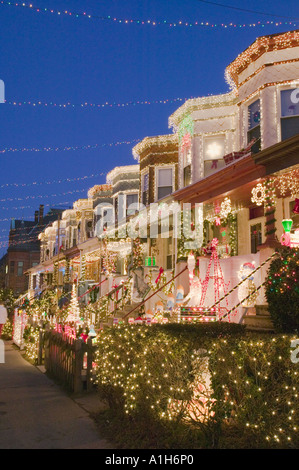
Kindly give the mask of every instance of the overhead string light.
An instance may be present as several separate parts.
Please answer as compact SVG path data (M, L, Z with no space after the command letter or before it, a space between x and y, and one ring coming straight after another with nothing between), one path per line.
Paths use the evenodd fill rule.
M129 141L119 141L111 143L103 144L98 144L78 146L54 147L41 147L23 148L5 147L4 149L0 149L0 154L18 152L44 152L56 151L54 152L63 151L88 150L105 148L114 147L122 145L129 145L134 144L140 142L141 139L136 139Z
M80 103L75 104L70 102L62 103L56 103L51 101L47 102L42 101L38 100L24 101L8 101L6 100L4 104L14 106L23 106L42 107L40 106L48 107L52 107L64 109L71 108L82 108L86 109L95 108L121 108L131 106L145 105L160 104L164 104L180 102L186 101L191 98L174 98L170 99L166 99L154 100L130 101L122 103L113 102L97 103L92 103L88 102Z
M8 211L15 210L34 209L37 207L33 206L27 205L29 206L24 206L6 207L0 206L0 210L10 210ZM66 206L73 205L73 202L65 202L61 203L55 203L55 209L56 207L57 206ZM53 206L53 204L44 204L44 207L49 207Z
M15 187L19 188L20 187L38 186L43 185L59 184L64 183L69 183L76 182L107 175L107 172L100 172L102 173L98 173L86 176L79 177L73 178L68 178L49 181L38 182L22 183L8 183L0 185L0 188Z
M84 18L92 20L106 21L112 23L128 25L157 26L166 26L171 28L176 27L189 27L224 28L231 28L262 27L269 25L273 26L290 25L296 26L298 22L297 20L289 21L258 21L250 23L219 23L196 21L191 22L182 20L171 21L167 19L163 20L156 20L148 19L148 20L132 18L122 18L111 16L112 15L103 16L82 12L81 13L67 10L59 10L51 8L37 7L30 3L18 2L12 2L0 0L0 4L8 6L21 7L39 13L43 13L61 16L66 16L74 18Z
M12 198L4 198L0 199L0 202L5 202L22 201L32 199L41 199L55 197L59 197L72 194L87 192L87 190L85 189L77 189L75 190L69 191L57 194L58 193L53 194L37 195L29 195L23 198L16 197Z

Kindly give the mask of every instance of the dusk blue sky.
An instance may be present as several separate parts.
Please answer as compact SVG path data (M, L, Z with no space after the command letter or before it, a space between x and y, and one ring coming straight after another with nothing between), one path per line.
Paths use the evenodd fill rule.
M193 0L109 1L85 0L32 0L33 6L66 10L74 12L128 19L224 23L250 24L259 21L291 21L280 16L298 19L291 24L236 28L210 27L177 27L127 24L31 11L25 8L0 4L0 35L1 39L0 78L5 81L7 102L45 102L81 104L85 102L99 104L107 102L125 103L135 101L187 98L227 92L228 87L224 79L224 68L259 36L298 28L299 20L298 0L241 2L236 0L218 0L223 4L270 13L266 15L239 11ZM98 149L49 152L14 152L0 153L1 170L0 184L41 182L86 176L106 172L119 165L133 164L132 150L133 144L100 148L101 145L122 141L132 141L150 136L168 133L168 116L184 102L105 108L60 108L40 106L0 104L0 151L6 148L30 148L99 145ZM1 220L12 217L30 219L40 204L56 207L65 202L71 203L81 197L85 197L89 187L106 181L104 176L71 183L0 188L0 258L5 252L4 243L8 234L9 222ZM85 191L67 195L51 196L74 190ZM1 201L8 198L19 198L24 200ZM27 196L43 196L26 200ZM21 205L33 208L20 209Z

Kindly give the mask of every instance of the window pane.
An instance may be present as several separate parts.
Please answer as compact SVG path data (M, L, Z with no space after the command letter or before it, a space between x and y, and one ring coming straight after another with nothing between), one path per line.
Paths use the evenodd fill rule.
M262 244L262 228L260 223L250 227L251 237L251 253L257 253L257 247Z
M126 199L127 205L127 209L131 204L139 202L138 201L138 194L129 194Z
M209 160L209 161L213 160L217 160L221 159L224 155L225 151L225 136L223 135L214 135L216 136L208 137L204 138L204 161Z
M22 276L23 274L23 262L18 262L18 267L17 274L18 276Z
M248 106L248 116L249 120L248 125L248 130L249 130L259 125L260 121L260 100L257 100Z
M188 166L184 168L184 186L187 186L191 184L191 165L188 165Z
M285 118L281 119L281 136L282 140L284 140L294 136L298 134L299 132L299 116L295 116L292 118Z
M251 148L252 153L258 153L261 149L260 129L260 126L258 126L253 129L249 131L247 135L247 139L248 143L252 141L254 137L257 140Z
M299 92L296 92L297 89L291 89L289 90L282 90L281 93L281 116L285 117L299 115L299 101L298 103Z
M168 195L172 193L172 186L163 186L158 188L158 199L160 199L167 196Z
M149 175L148 173L144 175L143 178L143 191L147 191L149 187Z
M172 186L172 169L170 168L166 169L159 169L158 180L158 186Z

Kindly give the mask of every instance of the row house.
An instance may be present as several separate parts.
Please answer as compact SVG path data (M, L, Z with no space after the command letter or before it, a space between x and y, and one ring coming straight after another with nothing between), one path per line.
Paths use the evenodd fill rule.
M169 117L168 125L173 134L146 137L133 148L133 156L138 164L117 167L109 172L104 185L95 186L88 191L88 198L76 201L73 207L40 235L42 245L40 266L30 269L30 275L36 275L38 270L49 271L48 282L63 287L77 278L82 293L93 284L100 284L100 296L107 292L122 279L126 279L136 267L135 253L142 253L138 277L153 290L161 276L167 281L176 276L174 295L189 295L191 290L189 272L185 270L191 249L198 257L198 274L206 289L204 295L192 295L193 302L207 306L212 305L222 295L238 283L244 274L252 271L269 258L284 236L285 220L292 226L290 237L294 246L299 240L299 203L298 199L299 163L299 30L259 37L226 68L225 77L230 89L229 93L188 100ZM186 206L191 209L191 232L177 239L175 214L168 210L171 203L182 209ZM128 231L134 220L147 226L137 243ZM153 237L148 223L153 205L157 208L157 236ZM256 287L263 282L268 267L266 263L254 276L253 282ZM243 294L237 290L231 295L227 309L237 304ZM212 242L217 239L217 255L211 268ZM154 310L158 295L145 304L145 309ZM262 305L266 302L261 288L255 302ZM166 302L165 292L159 292L159 302ZM182 225L185 211L178 222ZM102 288L102 281L107 278L108 282ZM234 321L239 321L240 311Z
M139 197L139 165L127 165L129 166L117 167L108 173L105 184L96 185L89 189L86 199L80 199L74 202L73 207L62 212L59 218L49 225L39 234L40 245L40 256L39 263L27 271L29 278L29 297L32 298L49 289L58 289L60 294L71 290L71 285L75 280L78 284L78 294L82 294L92 286L102 281L102 258L103 246L99 237L101 224L105 226L110 218L110 212L117 214L117 218L120 222L125 216L127 208L134 203L138 203ZM117 262L115 268L115 274L120 276L126 272L126 258L128 252L124 253L122 247L121 256L117 256ZM110 289L112 281L101 290L105 292ZM87 296L84 301L88 300Z
M34 212L34 220L20 220L12 219L10 224L9 241L7 252L1 261L2 269L2 278L1 287L11 289L16 297L20 296L26 292L28 288L28 276L25 274L27 270L39 264L40 258L40 248L39 234L43 232L47 226L53 222L62 213L61 209L52 208L44 215L44 206L40 205L38 210Z

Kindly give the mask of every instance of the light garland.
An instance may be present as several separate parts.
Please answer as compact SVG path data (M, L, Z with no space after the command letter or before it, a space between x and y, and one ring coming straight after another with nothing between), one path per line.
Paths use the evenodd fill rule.
M130 25L161 26L166 26L171 28L176 27L196 27L194 26L203 27L216 28L220 27L225 28L235 28L258 27L264 27L268 25L277 26L284 25L282 24L296 26L297 20L281 22L283 21L258 21L251 23L244 24L240 23L219 23L194 21L192 22L181 20L169 21L171 20L159 20L129 19L110 16L111 15L103 16L81 12L82 13L66 10L59 10L51 8L37 7L31 4L27 4L22 2L18 3L1 0L0 3L4 6L24 7L30 11L33 11L37 13L54 14L60 16L66 16L74 18L85 18L91 20L96 20L119 24Z
M146 151L151 149L155 146L160 147L166 147L170 145L178 144L178 135L176 134L171 134L167 135L161 135L153 137L146 137L140 142L132 149L133 156L135 160L139 161L141 154L142 154ZM159 154L161 154L160 151ZM168 153L170 152L165 152Z
M22 187L36 186L45 185L68 183L76 182L84 180L98 177L107 175L107 172L100 172L102 173L98 173L90 175L72 178L68 178L56 180L48 181L36 182L36 181L28 183L8 183L0 185L0 188L5 188L10 187L12 186L17 188Z
M70 102L62 103L49 102L37 101L38 100L30 101L5 101L6 106L7 105L20 107L24 106L41 107L53 107L61 109L76 108L92 109L95 108L107 108L105 107L114 108L122 108L130 106L144 105L161 104L166 104L186 101L186 100L190 98L175 98L171 99L151 100L135 101L131 101L123 103L119 103L115 102L111 103L107 102L101 104L91 103L86 102L84 103L74 104Z
M229 197L225 197L224 201L221 203L220 210L220 214L219 212L220 217L226 219L227 217L232 211L231 199Z
M260 183L259 183L252 189L251 193L252 193L251 201L257 205L258 206L260 206L265 203L266 198L266 194L264 185Z
M174 132L178 131L180 124L184 119L194 111L195 111L213 108L216 106L229 106L233 105L237 103L237 95L235 91L231 91L231 92L223 94L206 96L190 99L187 101L170 116L168 120L168 127L173 128Z
M8 153L21 152L43 152L43 151L47 152L56 151L54 152L65 151L88 150L105 148L114 147L121 145L131 145L135 143L140 141L140 139L136 139L129 141L119 141L110 143L102 144L98 144L79 146L54 147L43 147L35 148L37 147L27 148L11 148L13 147L8 148L0 149L0 154Z
M108 192L112 191L112 185L107 184L104 184L100 185L96 185L89 189L88 192L88 198L93 198L99 195L103 192Z
M282 34L265 36L257 38L255 42L239 55L226 69L226 73L235 84L235 86L239 86L238 79L238 75L251 63L259 58L263 54L271 51L284 49L292 47L295 47L299 45L299 31L288 31L290 32L280 33Z

